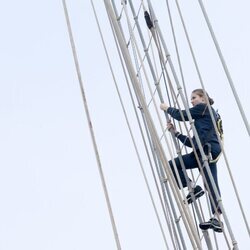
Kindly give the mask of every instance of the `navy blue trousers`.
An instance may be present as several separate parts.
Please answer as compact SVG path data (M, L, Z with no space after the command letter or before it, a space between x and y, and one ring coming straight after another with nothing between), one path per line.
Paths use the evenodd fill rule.
M213 198L216 207L217 207L219 213L221 213L221 211L219 207L213 187L205 167L203 167L204 174L212 197L209 196L211 207L212 212L214 215L215 211L212 201ZM197 168L199 169L198 163L195 156L194 152L191 152L191 153L183 155L182 156L184 163L186 169L193 169ZM181 166L180 162L178 158L174 159L180 178L181 182L183 186L183 187L187 187L187 182ZM220 195L220 193L217 175L217 167L216 163L210 163L209 165L214 181ZM178 186L180 188L174 169L172 162L173 161L169 161L170 166L173 173ZM199 161L201 162L201 166L203 165L201 159L200 154L198 151ZM218 153L217 153L212 154L214 160L218 155ZM206 183L205 186L206 188Z

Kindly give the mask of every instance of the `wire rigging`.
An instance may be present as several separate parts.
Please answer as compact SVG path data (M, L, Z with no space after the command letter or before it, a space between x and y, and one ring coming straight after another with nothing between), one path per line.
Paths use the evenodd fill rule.
M99 154L94 132L89 111L85 92L82 79L80 68L77 55L76 48L74 40L68 13L66 2L67 1L63 0L63 6L69 35L72 51L76 69L79 83L83 100L86 116L87 116L88 124L95 153L97 163L100 176L102 184L108 209L111 222L114 235L116 244L118 250L121 250L121 246L115 221L109 196L105 179Z

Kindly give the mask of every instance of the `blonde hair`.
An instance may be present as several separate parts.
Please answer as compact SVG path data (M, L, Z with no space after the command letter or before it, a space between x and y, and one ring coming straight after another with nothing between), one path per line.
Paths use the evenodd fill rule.
M209 97L208 93L203 91L203 89L196 89L191 92L194 93L201 97L205 97L205 95L206 95L210 105L213 105L214 104L214 100L213 99Z

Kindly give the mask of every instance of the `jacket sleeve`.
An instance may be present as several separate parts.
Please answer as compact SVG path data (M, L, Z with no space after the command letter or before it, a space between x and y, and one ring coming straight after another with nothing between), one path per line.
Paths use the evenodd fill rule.
M170 106L167 110L167 112L170 116L179 121L183 121L181 113L182 113L185 121L188 121L188 118L186 110L181 110L171 107ZM192 119L197 119L203 116L204 110L205 112L206 105L204 104L199 104L189 109L190 113L191 113Z
M177 136L177 140L178 138L184 145L188 147L192 147L192 145L190 141L190 138L187 136L180 134Z

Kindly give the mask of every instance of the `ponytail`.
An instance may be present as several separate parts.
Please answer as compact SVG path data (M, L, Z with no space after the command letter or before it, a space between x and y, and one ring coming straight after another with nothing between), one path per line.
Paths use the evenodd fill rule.
M210 97L209 96L207 92L206 91L204 95L204 93L203 89L196 89L191 92L194 93L200 96L201 97L205 97L205 94L206 94L209 104L212 105L214 104L214 100Z

